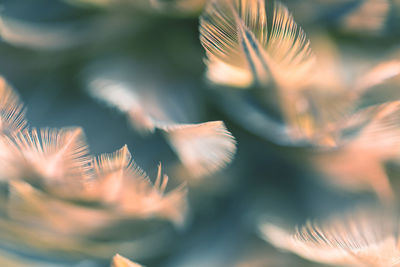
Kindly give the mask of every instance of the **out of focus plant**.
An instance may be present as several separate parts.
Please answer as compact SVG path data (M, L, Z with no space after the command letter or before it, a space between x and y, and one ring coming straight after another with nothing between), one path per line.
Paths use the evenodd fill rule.
M286 250L290 251L310 260L326 264L337 266L369 266L374 267L393 266L397 266L399 262L398 233L398 224L395 211L381 210L367 208L359 209L350 212L344 216L332 218L323 223L319 223L309 222L304 226L296 230L294 234L290 234L277 226L269 224L262 224L261 231L267 240L277 247Z
M106 261L117 252L148 265L179 266L315 266L321 263L337 266L395 266L399 263L397 210L398 200L396 184L399 153L399 55L400 5L398 0L288 0L284 1L248 0L64 0L24 6L9 0L0 16L0 55L4 72L26 87L46 81L63 88L54 95L66 97L65 106L78 117L87 118L88 141L95 140L104 147L119 140L105 140L103 131L90 134L92 120L103 125L111 136L130 138L142 147L135 159L143 165L140 157L163 162L163 169L171 175L174 189L167 191L168 177L162 174L160 164L154 181L134 163L126 145L113 153L91 156L81 128L30 128L25 118L25 110L16 93L1 80L0 93L0 199L0 243L8 250L74 262L78 259L93 259L96 266ZM308 223L291 233L285 227L317 213L325 215L371 196L383 206L377 210L369 206L319 223ZM38 97L44 106L64 103L64 99L51 98L53 89ZM260 216L274 211L284 218L284 223L274 224L267 220L259 223ZM141 266L117 254L113 259L112 266ZM113 109L125 116L133 131L116 122L121 116ZM295 253L305 259L279 253L275 248ZM228 169L236 153L236 139L240 147L235 163ZM57 124L64 125L55 114L49 114ZM79 107L69 106L68 101L83 104ZM333 191L326 185L336 185Z
M115 246L126 253L131 253L130 248L137 246L149 246L152 242L152 234L164 236L161 221L170 221L176 226L183 226L187 210L186 197L186 189L184 185L165 193L169 177L161 174L161 164L158 169L157 177L153 184L148 176L134 163L126 146L112 154L104 154L98 157L91 156L85 142L82 129L78 128L50 129L26 129L27 123L24 118L24 110L16 94L2 79L1 83L0 110L2 130L1 141L1 176L5 190L2 194L2 216L0 220L2 241L14 242L26 247L32 247L47 253L69 253L74 257L81 255L104 258L109 256ZM129 224L143 224L137 240L130 229ZM116 229L125 229L128 238L119 235ZM145 231L149 231L150 237L146 236Z

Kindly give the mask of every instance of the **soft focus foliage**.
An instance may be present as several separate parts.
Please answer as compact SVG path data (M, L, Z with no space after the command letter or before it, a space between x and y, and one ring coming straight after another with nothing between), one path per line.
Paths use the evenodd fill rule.
M129 120L134 128L141 133L151 132L152 134L157 129L163 132L172 148L177 154L181 161L190 173L197 178L215 172L229 163L230 163L236 150L234 138L226 128L222 121L209 122L198 124L189 124L188 121L193 107L188 104L180 104L188 98L179 94L179 90L174 89L164 94L157 87L153 90L137 81L124 80L124 77L118 79L118 74L114 75L109 72L102 75L104 71L104 67L93 70L94 74L90 75L88 88L89 92L93 97L98 99L128 115ZM195 103L189 96L189 101ZM168 99L170 103L165 103Z
M344 266L368 266L372 267L397 266L400 259L400 252L398 246L398 230L399 226L398 221L392 213L379 210L370 210L360 209L352 212L343 217L333 218L322 224L309 222L304 226L299 229L292 235L288 233L276 226L269 224L265 224L261 225L261 230L267 240L277 247L290 251L310 260L328 264Z
M399 206L400 106L400 0L38 0L34 1L2 0L0 10L0 72L5 78L0 79L0 266L56 266L93 267L110 266L235 266L239 267L298 266L317 267L322 265L383 267L400 265L398 210ZM312 222L308 218L324 218Z
M2 237L10 241L26 243L46 251L71 251L81 246L86 248L78 253L103 257L95 242L92 246L85 243L106 229L122 220L144 220L155 218L168 220L179 226L183 225L186 212L186 189L184 185L165 193L169 177L161 174L161 165L159 166L156 180L153 184L145 173L134 163L126 145L113 154L104 154L97 158L91 157L81 128L32 130L21 129L26 123L20 118L22 108L15 94L4 81L1 88L5 95L3 103L4 110L13 112L4 112L4 132L11 132L10 136L3 133L1 137L2 158L1 162L2 170L1 175L9 194L2 196L6 202L1 206L5 214L1 219ZM39 237L41 242L34 241ZM26 237L20 240L21 235ZM108 249L103 248L106 254Z

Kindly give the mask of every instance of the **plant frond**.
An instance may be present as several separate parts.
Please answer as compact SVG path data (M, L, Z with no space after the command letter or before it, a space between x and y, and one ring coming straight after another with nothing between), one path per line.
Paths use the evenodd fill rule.
M88 233L108 224L113 221L112 214L103 210L76 205L67 201L63 201L34 188L29 183L22 181L14 180L9 183L10 196L7 202L7 213L11 220L23 223L28 227L36 229L44 229L57 235L70 235Z
M150 181L150 180L146 174L140 177L132 175L125 178L125 183L120 194L121 197L117 205L119 206L120 210L128 216L139 217L160 217L172 221L177 226L182 226L185 220L187 211L187 199L186 201L187 190L184 184L166 193L165 192L169 178L161 173L161 165L159 165L156 179L154 185Z
M394 266L400 258L400 253L397 248L397 221L393 214L383 210L380 211L371 209L360 209L341 217L333 218L326 222L321 224L315 223L309 223L297 230L293 239L312 248L314 247L319 248L323 247L343 251L349 255L349 259L353 258L357 264L352 264L355 266L370 266L375 267Z
M81 198L102 202L115 209L116 216L120 216L130 218L151 218L155 217L170 220L178 226L183 225L186 216L187 208L186 198L187 190L184 184L166 193L166 189L168 182L168 176L162 175L161 166L159 164L157 176L153 185L146 173L136 165L132 158L130 153L126 145L112 154L104 154L93 160L92 164L94 171L94 178L87 182L85 190Z
M25 167L27 172L21 175L29 175L29 173L34 173L47 182L62 183L72 182L72 180L82 181L90 177L90 158L88 155L88 147L84 139L83 129L79 128L49 129L49 128L39 130L35 129L29 130L25 130L14 135L10 140L19 153L21 167Z
M100 199L107 203L115 203L119 199L123 186L124 186L126 177L131 176L136 177L140 180L147 180L145 172L138 167L134 162L130 153L126 145L112 154L103 154L98 157L93 159L92 164L95 178L87 183L84 197L89 198Z
M319 151L312 156L312 161L315 169L320 171L330 184L338 186L343 189L354 191L374 191L384 203L391 203L394 199L394 193L385 168L386 161L394 161L398 159L400 146L398 138L399 134L399 113L400 109L399 100L378 105L371 106L358 111L341 125L341 132L340 141L336 147L329 149Z
M214 0L209 2L200 18L200 40L207 54L209 68L207 76L211 81L225 85L240 86L249 86L251 76L251 83L266 86L270 84L284 85L286 89L293 89L301 87L300 83L304 85L310 74L310 69L314 62L314 57L309 46L309 42L301 28L297 26L292 16L284 5L275 1L273 7L272 24L269 32L267 26L267 13L264 0L226 0L218 1ZM229 74L242 72L237 81L234 75L230 80L226 77L218 78L217 74L212 72L222 73L226 69L230 70Z
M371 88L399 75L400 73L400 60L392 60L390 61L382 62L360 77L356 81L354 86L354 90L359 94L360 94Z
M379 105L371 118L369 123L363 128L358 137L353 141L354 145L364 149L367 148L373 152L377 153L384 161L397 156L400 146L400 129L399 125L400 121L400 101L394 101Z
M323 223L316 223L308 222L293 234L290 234L276 226L268 224L261 225L261 230L265 236L266 240L280 248L290 251L310 260L316 261L322 263L335 265L380 267L389 266L395 266L399 261L400 257L400 253L397 248L397 221L393 214L385 210L380 210L368 208L364 209L357 209L346 215L332 218Z
M350 255L346 252L336 248L325 245L313 246L313 242L310 244L306 242L303 243L298 241L293 234L273 224L268 223L264 223L260 225L261 237L272 245L279 249L291 252L309 260L329 264L351 264L355 262Z
M214 121L198 124L190 124L174 125L163 128L172 147L175 151L184 165L192 175L199 177L210 174L222 168L231 162L236 151L236 143L234 138L232 135L226 128L222 121Z
M0 77L0 131L4 134L11 134L22 131L26 126L27 123L25 119L25 110L18 96L15 92L7 83L3 77Z
M121 112L129 115L133 127L140 132L144 133L147 132L154 132L155 128L155 119L143 108L143 104L139 96L133 90L129 89L127 85L122 82L117 82L113 79L97 78L92 80L88 89L90 95L95 98L103 102L109 106L117 109Z
M95 172L97 176L103 176L116 171L125 170L130 169L130 166L132 166L132 157L126 145L125 144L122 148L111 154L102 154L97 158L93 160L93 167Z

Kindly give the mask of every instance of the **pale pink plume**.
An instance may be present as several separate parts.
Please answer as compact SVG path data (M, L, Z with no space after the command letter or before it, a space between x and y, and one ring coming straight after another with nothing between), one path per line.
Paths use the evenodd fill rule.
M354 90L359 94L371 88L399 75L400 73L400 60L392 60L390 61L386 61L379 64L360 77L356 80L354 86Z
M310 49L309 42L302 29L298 27L292 16L284 5L277 1L273 1L273 8L271 8L271 25L268 25L267 7L264 0L214 0L208 2L200 19L200 40L206 51L208 68L207 76L210 81L221 85L246 88L253 84L257 84L266 87L270 85L277 85L285 89L294 90L301 88L309 82L312 67L314 63L314 58Z
M5 212L0 220L0 238L27 249L38 249L45 253L66 252L93 257L109 258L111 248L125 253L132 250L148 258L150 244L165 242L171 229L160 229L129 240L116 240L104 242L88 238L93 237L113 235L113 231L107 232L117 224L128 221L132 222L153 219L160 221L169 221L180 227L185 221L187 210L186 188L184 184L172 190L166 190L168 177L162 174L160 165L157 177L153 185L147 175L135 165L126 146L112 154L106 154L94 159L90 156L82 128L42 129L27 129L23 117L23 109L18 97L6 83L0 78L0 177L8 182L8 194L2 197L0 205Z
M7 203L7 212L9 217L13 223L17 221L25 225L32 230L37 229L43 229L55 235L66 236L64 235L77 236L92 233L114 221L112 215L106 210L82 206L60 199L34 188L29 184L23 181L15 181L9 182L10 196Z
M397 101L371 107L362 111L358 114L354 116L354 120L359 122L348 122L351 123L358 123L362 122L366 124L355 136L333 149L316 153L313 157L314 166L330 179L332 183L348 189L359 190L372 189L383 201L391 201L394 196L384 165L388 160L397 161L400 156L400 130L399 126L400 118L400 102Z
M95 179L87 183L85 193L85 197L101 200L106 203L111 203L118 201L124 182L125 177L132 171L131 163L132 165L131 156L126 145L124 147L112 154L103 154L98 157L93 159L92 163Z
M236 151L236 143L234 138L232 135L226 128L222 121L215 121L198 124L175 125L164 127L168 140L188 171L197 177L211 174L220 169L232 161L233 156Z
M132 125L135 129L142 133L150 132L154 132L156 120L152 115L151 109L157 109L157 106L151 106L154 108L150 108L142 103L143 99L133 90L129 89L129 84L105 78L97 77L91 81L88 88L89 92L94 98L98 99L111 107L118 109L122 113L129 115ZM156 115L162 113L161 111L156 111Z
M87 197L97 199L115 208L117 214L124 217L141 218L150 218L155 217L164 218L173 222L178 226L183 224L185 220L187 210L186 195L186 187L182 185L166 193L165 192L168 181L168 177L161 174L161 165L159 166L156 180L153 186L145 172L138 167L134 162L128 149L125 146L113 154L104 154L94 161L95 178L91 182L87 184Z
M299 95L290 102L286 103L289 107L291 105L295 108L293 113L288 113L288 120L293 127L293 138L305 138L311 141L311 143L320 147L334 147L339 146L345 142L348 138L344 136L346 132L354 130L354 127L362 128L372 117L378 108L375 106L363 108L363 96L373 91L375 87L381 85L400 74L400 62L396 60L382 62L372 68L368 71L357 78L349 85L345 84L338 72L339 64L332 59L329 60L329 54L321 54L320 49L330 44L321 43L323 46L316 50L318 55L324 58L318 58L318 62L321 67L318 71L318 77L314 80L315 84L315 89L308 91L306 95ZM327 50L332 50L330 53L334 55L334 51L329 46ZM389 102L382 104L390 106Z
M90 177L89 166L90 160L88 147L84 139L84 135L81 128L51 129L47 128L39 130L35 129L27 130L17 133L7 140L12 152L18 156L13 157L13 163L16 168L15 178L32 179L38 178L49 184L80 182Z
M277 1L272 1L272 5L266 5L264 0L215 0L208 3L200 19L200 39L207 56L207 78L216 85L247 89L253 88L251 95L263 106L268 106L269 110L261 114L268 119L255 121L255 113L257 109L246 103L243 107L247 108L248 116L242 115L240 111L235 111L243 117L244 124L252 125L257 130L261 128L258 124L266 122L271 126L263 128L271 133L266 135L290 144L307 144L321 146L333 146L335 141L331 134L332 130L329 124L336 121L342 114L344 104L348 102L344 95L338 95L337 89L321 90L321 84L327 85L327 77L331 82L333 74L322 71L320 65L316 65L316 58L311 48L310 42L302 28L297 25L293 17L284 4ZM330 61L326 66L331 67ZM247 100L240 99L240 103Z
M400 253L398 241L398 222L395 218L392 213L380 210L363 209L341 216L332 218L323 223L313 223L309 222L297 230L293 234L274 225L269 223L264 223L260 225L260 230L262 234L263 238L278 248L294 253L304 258L321 263L337 266L390 267L398 266L400 263Z
M331 71L338 71L335 60L324 62L325 58L319 59L315 57L305 33L296 23L293 17L285 6L277 1L273 1L273 5L266 5L264 0L215 0L208 3L200 19L200 38L207 55L207 76L210 81L218 85L248 89L255 85L257 89L250 92L264 105L271 109L263 113L265 117L276 115L287 128L281 135L287 134L291 144L307 144L320 147L333 147L338 145L337 135L341 134L343 122L354 112L363 93L372 87L382 83L400 73L398 61L384 62L363 76L349 87L343 82L338 82L336 78L341 76ZM382 24L388 10L388 0L365 0L348 21L355 24L357 13L366 21L370 14L375 15L367 22ZM270 130L272 134L281 131L280 125L271 124L275 129ZM244 122L256 129L260 128L256 122ZM327 55L322 53L322 58ZM323 49L327 47L326 42Z

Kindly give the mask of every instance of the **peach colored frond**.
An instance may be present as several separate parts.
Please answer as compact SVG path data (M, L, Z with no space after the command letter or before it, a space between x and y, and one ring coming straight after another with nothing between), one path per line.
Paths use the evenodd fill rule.
M232 161L233 156L236 151L236 143L234 138L232 135L226 128L222 121L214 121L198 124L193 124L169 126L164 128L168 139L171 145L176 152L182 162L189 171L195 176L203 176L214 172L222 168Z
M3 77L0 77L0 131L4 134L12 134L20 131L24 129L27 123L25 119L25 110L18 96L14 91L7 83Z
M253 78L250 72L244 72L241 68L234 66L228 64L218 60L209 60L207 63L207 76L209 80L217 84L228 85L232 87L241 88L245 89L251 86L253 82Z
M84 192L80 197L85 199L103 202L109 207L113 207L118 216L130 218L151 218L155 217L169 220L178 226L182 225L185 220L187 209L187 202L186 198L187 190L184 184L170 191L166 192L168 177L162 174L161 165L158 168L157 176L153 185L146 173L135 164L128 149L125 146L111 154L104 154L93 160L94 179L87 182Z
M116 254L113 258L112 260L111 267L142 267L142 265L135 263L124 257L118 254Z
M297 230L293 235L288 234L277 227L268 224L261 226L262 231L265 235L267 240L278 247L288 250L308 259L322 263L335 265L358 266L383 267L395 266L399 263L400 257L400 253L397 242L398 238L397 233L398 227L398 223L393 214L383 210L367 209L359 209L351 213L336 218L332 218L323 223L313 223L309 222L305 225ZM282 241L277 238L284 237L287 242Z
M342 251L338 249L323 245L317 246L313 246L306 243L299 242L295 238L293 234L288 231L283 229L278 226L268 223L264 223L260 225L261 237L274 246L282 250L288 251L310 260L322 263L342 265L354 263L354 261L349 256L347 252Z
M27 175L27 173L33 173L49 182L61 183L64 182L71 182L71 179L83 180L88 178L90 167L90 158L88 155L88 147L84 139L84 135L81 128L51 129L48 128L39 130L35 129L29 130L25 130L16 134L9 141L19 152L20 169L27 168L23 171L31 171L26 173L21 173L21 175Z
M393 201L394 197L394 193L386 172L385 165L388 161L398 161L400 148L400 130L399 126L400 112L400 101L394 101L378 105L371 106L357 112L352 116L341 126L343 131L348 131L350 134L341 137L341 142L334 148L316 153L311 157L315 168L321 172L328 180L331 184L340 186L342 188L355 191L373 190L383 201L388 202Z
M132 157L126 145L112 154L102 154L97 158L93 159L92 163L95 179L87 183L87 188L85 197L101 199L107 203L112 203L118 200L126 179L128 177L135 177L139 180L147 180L146 174L133 162Z
M166 193L165 192L169 178L161 173L161 165L159 165L157 177L153 186L146 174L139 177L136 175L129 175L125 178L124 185L120 193L120 198L116 204L123 213L129 216L138 217L161 217L171 221L177 226L181 226L185 221L187 210L187 202L186 198L187 192L186 186L182 185Z
M125 144L122 148L111 154L103 154L101 155L97 158L93 160L93 167L95 171L98 176L106 175L109 173L113 173L113 172L126 169L130 165L131 161L131 155L126 145Z
M214 0L208 3L200 19L200 40L206 51L209 65L207 76L213 82L236 87L249 85L251 76L251 83L256 83L265 86L271 84L285 85L286 89L300 88L308 82L311 68L314 63L314 57L310 50L309 43L302 29L297 26L292 16L284 5L275 0L272 11L272 24L269 32L267 25L267 12L264 0L224 0L218 1ZM217 76L214 72L223 73L221 68L232 70L214 80ZM232 74L233 69L235 73L242 72L237 81L235 76L229 78L226 76Z
M14 180L9 183L10 196L7 202L7 213L10 219L24 224L28 227L35 229L44 229L57 235L72 235L93 232L101 227L110 224L114 219L110 213L104 210L76 205L67 201L63 201L36 189L26 182Z
M382 62L360 77L355 81L354 89L357 93L361 93L372 87L380 84L386 81L399 75L400 73L400 60L392 60L390 61Z
M394 101L379 105L371 118L369 123L362 130L359 135L359 137L354 140L352 145L365 149L369 149L371 152L375 153L380 157L385 160L392 158L398 157L400 146L400 129L399 125L400 121L400 101Z
M100 78L96 78L90 82L88 90L91 96L103 102L109 106L117 109L121 112L129 116L132 126L141 133L154 132L155 128L156 119L154 119L148 111L149 107L143 103L143 99L126 85L125 83L116 81L112 79Z

